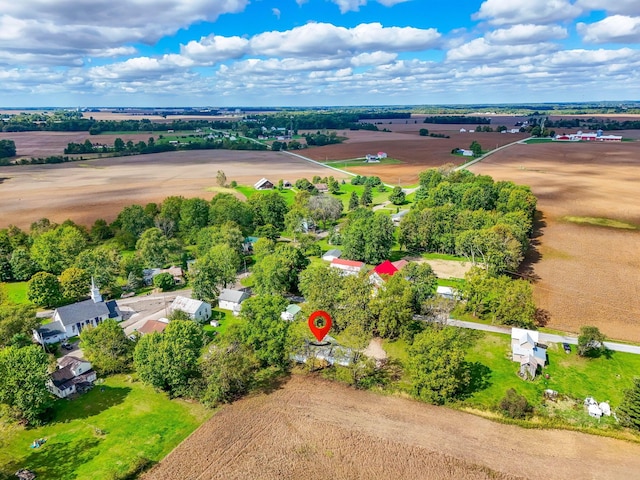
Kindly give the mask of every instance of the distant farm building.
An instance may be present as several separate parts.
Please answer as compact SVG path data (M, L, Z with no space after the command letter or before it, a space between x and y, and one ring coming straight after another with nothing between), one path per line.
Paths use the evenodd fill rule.
M614 135L604 135L602 130L598 130L597 132L584 133L581 131L579 131L574 134L566 134L558 135L553 139L556 141L571 141L604 142L622 142L622 136Z
M332 249L328 251L322 256L323 261L324 260L330 262L338 258L342 255L342 251L338 249Z
M254 184L254 188L257 190L267 190L272 189L274 188L274 184L272 182L265 178L261 178L259 181Z
M512 360L520 363L519 375L525 379L531 379L535 378L538 367L543 368L546 363L547 351L547 346L539 343L539 332L517 328L512 328L511 340L512 348Z
M340 270L342 275L356 275L362 271L365 267L364 262L354 261L335 258L330 262L330 267Z

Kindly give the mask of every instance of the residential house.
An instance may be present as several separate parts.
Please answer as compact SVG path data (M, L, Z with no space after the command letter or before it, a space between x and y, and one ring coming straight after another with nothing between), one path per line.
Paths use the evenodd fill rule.
M451 287L447 286L438 286L435 294L443 298L451 300L456 300L458 297L456 291L456 290Z
M257 242L258 238L258 237L249 236L244 239L244 240L242 244L243 252L246 254L251 254L253 251L253 247L256 242Z
M309 361L316 362L325 362L330 365L338 364L345 367L351 365L354 357L354 352L352 349L339 345L336 339L327 334L322 343L318 344L306 341L305 345L290 355L291 359L298 363L306 363Z
M293 321L296 317L301 311L301 307L295 304L290 304L281 314L281 319L289 321Z
M97 377L96 372L93 370L90 362L71 356L65 356L59 360L58 369L52 373L47 385L48 390L59 398L65 398L75 393L81 393L92 386Z
M171 312L178 310L182 311L188 314L190 319L200 322L206 322L211 316L211 305L206 302L178 295L171 304L170 309Z
M340 258L342 251L338 249L332 249L328 251L322 256L322 260L328 261L330 262L334 260L335 259Z
M90 326L95 327L107 319L122 320L122 315L115 300L104 301L98 289L92 279L91 292L91 298L87 300L64 306L58 308L54 311L51 322L41 327L34 331L34 337L37 342L43 344L49 344L59 342L71 337L79 335L84 327Z
M156 320L150 319L145 322L137 331L142 335L150 334L155 332L162 333L166 327L168 323L168 319L160 319Z
M370 154L366 154L365 159L365 163L379 163L380 161L380 159L375 155Z
M328 186L326 183L316 183L318 184L314 184L314 186L320 194L321 193L326 193L329 191Z
M388 157L387 153L381 151L377 153L377 158L380 159L384 159Z
M241 308L241 304L250 296L247 292L236 290L227 289L223 289L220 293L218 300L218 305L220 309L233 311L232 312L235 317L240 314Z
M356 275L360 273L365 267L364 262L346 260L338 258L334 258L330 263L330 267L333 268L339 269L342 275Z
M291 182L287 180L283 181L283 188L291 189L293 186L292 182Z
M257 190L267 190L272 189L274 188L274 184L272 182L265 178L261 178L259 181L254 184L254 188Z
M458 153L464 156L472 157L473 156L473 152L472 150L464 149L458 149Z
M369 276L371 283L377 286L383 285L385 280L383 276L392 276L399 270L390 260L385 260L371 271Z
M142 273L143 273L143 280L144 284L148 286L153 284L153 279L158 275L164 273L168 273L172 275L174 279L175 285L180 285L185 283L184 278L184 273L181 267L175 266L166 269L154 268L144 269Z
M512 352L512 359L520 364L519 375L525 379L531 379L535 378L538 367L544 367L546 363L547 351L547 346L539 343L539 332L517 328L512 328L511 338Z

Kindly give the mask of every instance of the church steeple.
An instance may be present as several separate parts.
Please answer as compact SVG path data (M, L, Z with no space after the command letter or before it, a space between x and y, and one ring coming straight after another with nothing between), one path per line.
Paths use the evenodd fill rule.
M91 279L91 297L94 302L94 303L98 303L103 302L103 299L98 288L96 287L93 276Z

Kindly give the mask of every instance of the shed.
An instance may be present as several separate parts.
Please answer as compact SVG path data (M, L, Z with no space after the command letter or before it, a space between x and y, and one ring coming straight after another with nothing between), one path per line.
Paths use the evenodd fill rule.
M452 287L446 286L438 286L436 292L437 295L441 297L447 299L454 300L456 299L456 295L455 291Z
M323 260L331 262L335 259L340 258L341 254L342 256L342 251L338 249L332 249L328 251L322 256Z
M272 182L265 178L261 178L259 181L254 184L254 188L257 190L267 190L272 189L274 188L274 184Z
M281 314L281 319L289 321L293 321L297 315L302 311L301 307L295 304L290 304Z

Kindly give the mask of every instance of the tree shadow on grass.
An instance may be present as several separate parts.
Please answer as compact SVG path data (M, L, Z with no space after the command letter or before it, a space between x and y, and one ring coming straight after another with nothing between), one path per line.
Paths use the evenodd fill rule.
M84 394L69 400L63 399L57 401L54 409L56 413L51 421L56 423L88 418L97 415L106 410L116 405L123 403L132 389L128 387L111 387L103 385L95 385L92 390Z
M477 392L485 389L492 385L491 378L492 371L489 367L479 362L465 362L464 368L465 368L469 376L469 382L461 393L460 399L465 399Z
M101 441L97 438L83 438L68 442L48 442L38 449L34 449L23 459L5 467L6 474L12 474L24 467L34 472L39 479L73 480L79 478L75 471L78 466L86 463L100 453L98 447ZM25 444L26 449L30 448Z
M540 238L543 234L543 229L547 226L544 215L541 211L537 210L535 214L533 225L533 230L530 241L530 245L518 270L518 276L536 282L541 278L535 273L535 265L542 259L542 255L539 250L540 246Z

